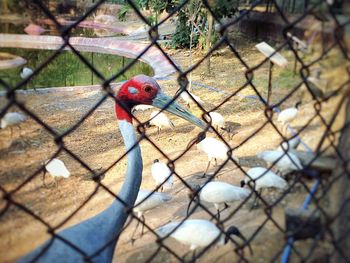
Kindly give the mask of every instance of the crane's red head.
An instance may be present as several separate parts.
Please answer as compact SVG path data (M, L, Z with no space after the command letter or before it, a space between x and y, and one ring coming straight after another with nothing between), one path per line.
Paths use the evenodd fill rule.
M160 90L158 83L152 78L148 76L144 75L137 75L124 83L121 87L116 96L128 109L127 111L116 102L115 108L116 114L118 119L122 120L123 119L131 121L130 111L135 105L142 104L146 104L151 105L153 104L153 100L157 95Z
M139 104L146 104L151 105L172 113L188 121L189 121L202 128L205 129L207 125L203 121L198 119L178 104L171 98L165 95L156 81L152 78L148 76L142 75L137 75L126 82L122 85L116 96L117 99L122 102L125 107L123 107L116 102L115 109L118 120L125 120L131 122L132 118L131 111L132 107Z
M157 82L152 78L148 76L144 75L137 75L124 83L117 94L118 98L128 105L132 106L132 107L138 104L147 104L151 105L153 100L156 96L160 88Z

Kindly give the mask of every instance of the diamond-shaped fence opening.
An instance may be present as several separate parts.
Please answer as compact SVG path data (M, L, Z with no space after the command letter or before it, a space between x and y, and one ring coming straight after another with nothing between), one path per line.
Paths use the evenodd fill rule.
M130 1L39 1L5 1L1 3L4 24L0 38L0 111L1 123L0 154L0 233L0 258L5 262L82 262L188 262L325 261L344 262L349 260L348 238L349 228L349 89L350 85L349 42L349 4L345 1ZM11 22L22 13L27 14L18 25Z

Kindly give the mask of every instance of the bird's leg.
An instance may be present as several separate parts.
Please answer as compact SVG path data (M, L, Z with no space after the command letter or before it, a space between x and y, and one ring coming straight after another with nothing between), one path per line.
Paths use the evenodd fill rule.
M141 234L141 238L143 236L144 232L145 220L144 215L141 216L142 223Z
M218 165L217 160L218 159L214 158L215 164L216 167Z
M226 203L224 203L224 208L219 212L222 212L228 208L229 208L229 205Z
M205 171L203 175L202 177L201 175L201 178L205 178L206 176L206 174L210 166L211 160L212 159L210 159L207 166Z
M45 182L46 175L46 171L45 169L43 173L42 182L44 187L48 188L48 187Z
M54 177L54 183L56 189L58 186L57 179L58 178Z
M263 194L262 196L264 189L262 188L261 187L259 194L262 198Z
M11 125L10 127L10 136L12 139L13 135L13 129Z
M186 252L182 257L184 262L186 262L186 259L187 255L192 251L190 250Z
M140 221L141 220L137 220L137 224L135 228L131 237L131 244L133 245L136 239L134 237L139 225Z
M163 192L164 186L163 184L160 189L160 192Z
M259 206L258 202L259 204L258 196L261 196L262 190L261 188L258 193L257 191L255 194L255 196L254 201L252 206L250 210L254 210L253 209L258 207Z
M186 258L192 251L192 256L191 260L187 261L190 262L191 262L191 263L196 261L195 249L191 250L193 249L190 250L184 254L182 258L183 258L184 262L187 262Z
M217 220L220 221L220 211L221 210L217 209Z
M228 208L229 208L229 205L226 203L224 203L224 208L221 210L217 209L217 216L218 220L220 220L220 216L221 212L222 212Z
M192 258L191 262L195 262L196 260L196 254L194 249L193 251Z
M278 169L276 172L276 174L282 177L283 175L283 173Z

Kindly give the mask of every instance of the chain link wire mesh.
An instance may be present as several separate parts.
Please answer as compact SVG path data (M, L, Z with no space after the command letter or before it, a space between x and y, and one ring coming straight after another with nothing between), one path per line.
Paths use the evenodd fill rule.
M35 68L31 77L38 75L68 48L102 82L96 99L83 106L84 114L72 108L70 114L79 113L75 120L64 127L59 123L64 121L39 114L26 96L18 92L30 82L30 78L26 78L13 87L0 78L0 84L4 90L1 101L0 117L15 109L23 112L48 140L45 147L52 149L41 154L39 145L32 145L23 128L18 129L16 140L0 151L6 162L16 162L17 157L25 164L16 163L18 171L8 171L7 167L2 167L0 219L8 230L3 238L7 243L2 245L3 254L13 251L12 260L19 258L50 238L58 238L76 251L84 261L91 262L107 246L117 240L115 259L127 262L120 254L126 255L134 262L185 262L194 260L225 262L288 261L289 257L298 262L318 260L345 262L349 261L347 244L349 232L348 222L349 132L349 88L350 78L348 50L346 43L346 32L349 20L343 21L332 6L346 4L340 1L306 1L303 6L295 7L296 1L241 1L235 16L222 20L213 9L213 1L200 1L202 11L210 13L218 27L219 37L203 56L184 69L174 62L168 49L159 43L159 27L187 8L194 1L180 1L165 18L152 25L133 1L125 1L149 29L149 40L145 49L128 64L108 78L71 44L71 31L95 12L105 1L96 1L86 13L68 25L64 25L50 10L47 1L36 0L27 4L43 13L60 33L63 42L40 66ZM106 245L98 251L85 252L74 244L60 236L60 230L99 213L111 197L125 204L118 196L118 191L113 185L117 179L121 185L127 156L119 135L106 134L111 141L117 140L119 156L111 162L101 161L103 165L96 165L96 159L105 157L104 152L111 148L100 148L98 154L92 155L95 149L89 149L85 154L76 151L91 147L84 142L84 131L94 137L88 130L91 124L98 126L111 121L97 116L107 110L108 101L123 104L115 95L114 81L130 69L151 47L159 50L176 71L177 75L158 81L173 95L173 102L185 93L195 101L190 107L209 125L204 132L188 129L189 124L180 126L183 134L172 141L171 135L161 136L147 126L149 118L133 112L134 125L139 135L138 142L143 148L153 152L144 157L145 167L151 167L151 158L165 160L175 180L174 188L165 191L172 196L171 200L141 217L136 208L125 207L129 217L120 234L111 240L106 240ZM271 35L277 36L276 51L260 60L248 55L236 39L232 39L232 30L239 37L239 30L267 11L278 21ZM200 69L209 59L218 55L219 50L225 50L224 55L232 58L243 80L237 88L212 87L191 80L190 75ZM226 181L238 186L246 175L251 179L245 188L250 190L248 196L217 213L212 204L201 201L200 193L209 182ZM190 253L189 246L184 246L171 238L190 219L205 219L214 223L218 231L215 239ZM270 171L278 172L282 158L299 168L280 176L288 179L288 185L282 190L258 190L256 181L247 174L250 167L265 166ZM31 160L37 153L43 161L63 156L79 173L65 180L60 180L57 187L46 190L39 183L46 163ZM202 176L203 172L194 153L196 145L206 137L217 137L227 148L227 158ZM295 62L295 82L282 92L274 82L275 72L279 70L273 58L277 52L288 53L289 66ZM239 110L243 125L253 127L230 137L223 130L236 134L236 129L214 126L208 113L214 111L223 112ZM297 121L297 128L288 124L282 125L277 121L279 112L300 97L304 100L303 113L309 117ZM255 155L271 146L294 138L299 138L306 151L296 151L290 145L279 152L279 156L268 163L263 162ZM315 69L320 67L328 79L337 78L328 90L322 91L309 79ZM176 229L161 237L156 229L172 221L181 222ZM165 182L155 187L145 175L142 187L152 188L144 202L162 189ZM321 27L311 32L310 41L300 41L295 37L307 29L317 22ZM189 91L195 91L210 99L210 94L217 96L209 106L198 102ZM243 242L225 233L233 223L244 236ZM207 237L189 229L188 235L182 242L189 244L192 236L198 235L203 241ZM61 99L80 100L81 95L73 91ZM216 244L224 235L231 244L218 248ZM11 127L11 134L4 129L1 136L10 142L13 138ZM54 99L46 103L56 103L54 110L61 111L60 102ZM52 242L33 260L37 261L46 253ZM164 147L178 143L175 153ZM341 61L341 65L328 65L335 58ZM67 187L75 188L78 192L64 193ZM299 157L302 167L292 158L293 153ZM39 91L29 99L41 100ZM259 74L265 76L263 84L257 81ZM141 224L143 235L134 228ZM258 208L252 209L253 199L258 203ZM186 208L191 198L193 202L186 214ZM218 60L212 61L210 67L215 68ZM187 165L191 167L183 170L180 165ZM139 252L129 243L131 239ZM162 129L159 134L170 132ZM11 151L12 146L21 150ZM62 215L55 214L57 208ZM249 245L254 253L249 253ZM302 137L309 139L307 144ZM25 153L30 147L32 152ZM343 71L336 71L339 66Z

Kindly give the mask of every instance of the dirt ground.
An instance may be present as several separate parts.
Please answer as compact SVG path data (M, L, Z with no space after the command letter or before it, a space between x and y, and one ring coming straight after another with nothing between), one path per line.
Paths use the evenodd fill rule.
M52 226L57 226L85 201L95 189L96 184L91 178L91 173L64 151L59 151L59 147L54 143L53 135L36 121L31 118L19 127L9 128L0 131L0 176L1 194L19 189L10 197L16 202L20 203ZM266 121L262 105L258 100L243 97L256 94L251 88L247 87L215 110L226 116L226 120L235 124L237 133L229 143L235 149L233 153L244 170L257 165L266 165L255 157L259 151L276 148L281 139L270 123L257 133L256 132ZM97 172L104 171L116 161L124 152L123 142L115 118L112 98L108 98L71 133L64 138L64 146ZM103 92L98 90L73 91L65 92L18 95L18 99L41 120L51 127L56 133L62 133L71 127L89 111L103 96ZM0 258L2 262L13 262L49 238L44 224L13 205L5 211L6 202L0 197ZM251 239L254 255L250 255L246 249L244 255L252 262L263 262L270 261L280 253L285 243L285 236L270 219L260 230L259 226L268 218L263 209L250 210L249 203L240 209L225 223L225 227L235 224L247 238ZM193 81L214 87L231 94L237 90L245 81L244 73L245 69L227 49L220 49L211 59L212 75L205 74L205 65L200 65L192 74ZM174 130L165 129L157 136L156 128L152 127L147 130L147 135L170 159L174 159L182 153L190 140L201 130L176 117L169 115L175 126ZM122 233L115 255L114 262L145 262L158 248L154 235L148 232L131 245L130 236L136 224L135 220ZM146 223L154 229L172 220L180 220L185 216L188 199L188 192L179 178L175 178L174 188L168 191L173 197L169 204L145 213ZM208 158L194 147L175 162L175 171L185 182L199 184L206 180L197 178L205 169ZM69 179L59 180L57 188L44 188L42 184L42 173L33 174L42 166L43 162L58 152L59 158L65 162L72 175ZM338 49L326 59L322 61L323 65L314 65L323 68L322 77L330 81L330 89L335 89L346 80L344 62L338 55ZM112 198L107 192L100 189L76 215L59 229L65 228L100 212L112 202ZM285 198L273 208L272 218L284 230L284 207L300 207L307 194L301 185L297 184ZM145 139L141 143L144 166L142 189L154 189L154 183L151 176L151 164L155 158L166 161L165 157ZM234 251L234 243L220 247L212 248L203 255L198 262L236 262L239 258ZM106 172L102 182L116 194L121 187L127 160L123 159ZM223 102L228 95L197 86L193 86L193 93L199 96L205 102L203 106L208 111ZM300 135L303 141L314 150L325 128L318 116ZM304 97L298 119L292 122L291 126L297 130L316 114L311 97ZM219 180L238 185L243 178L242 172L232 163L228 163L219 173ZM251 67L257 64L264 58L254 47L256 43L247 43L242 47L238 46L239 52ZM329 121L340 99L340 95L322 103L321 114L325 120ZM189 64L189 51L177 50L166 50L183 69L187 69ZM173 95L179 87L173 75L171 80L159 81L166 94ZM277 102L291 91L273 82L272 101ZM184 255L189 249L170 238L165 244L180 256ZM153 262L178 262L173 256L162 249ZM293 105L301 97L299 90L281 105L282 109ZM266 63L253 74L258 79L267 78L268 67ZM265 197L268 202L273 202L281 193L274 191L267 191ZM191 218L209 219L208 214L198 208ZM239 204L234 204L221 214L222 218L228 217ZM333 126L333 130L339 129L343 122L343 110ZM256 87L266 96L266 81L259 81ZM305 247L306 253L311 242L306 241L295 244L297 248ZM148 119L150 111L135 114L142 120ZM198 116L202 115L200 109L192 106L191 111ZM0 109L6 105L6 97L0 97ZM202 54L198 52L193 55L194 62L199 60ZM313 181L303 178L304 183L311 186ZM284 56L290 58L290 51L283 51ZM274 76L279 74L281 69L275 67ZM214 207L208 204L210 211L215 212ZM327 245L321 243L319 249L324 249ZM209 172L214 172L217 168L213 166ZM287 66L292 69L293 61ZM256 134L252 138L247 140L252 134Z

